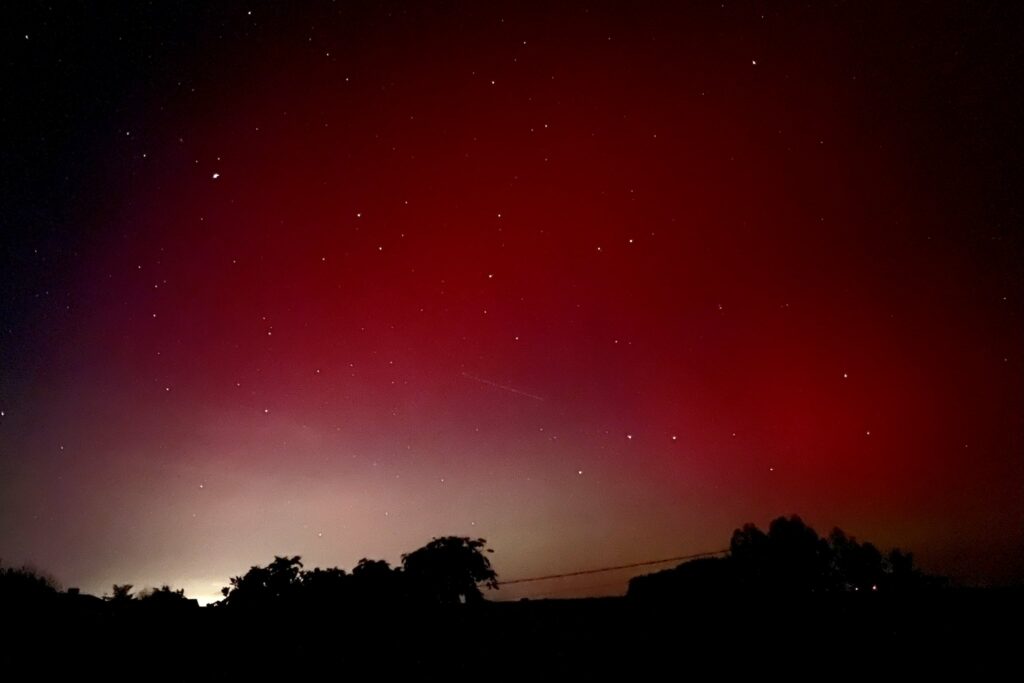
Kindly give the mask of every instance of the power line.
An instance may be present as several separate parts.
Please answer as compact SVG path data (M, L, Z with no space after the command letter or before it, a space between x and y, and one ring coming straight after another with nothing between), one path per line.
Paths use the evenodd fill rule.
M515 579L497 582L499 586L541 581L593 574L611 571L689 560L720 555L728 552L728 548L722 550L699 553L675 557L600 568L584 570L566 573Z

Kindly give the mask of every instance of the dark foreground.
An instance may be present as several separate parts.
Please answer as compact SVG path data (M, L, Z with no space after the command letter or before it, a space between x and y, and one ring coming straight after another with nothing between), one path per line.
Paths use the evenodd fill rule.
M839 594L794 598L704 600L680 604L643 604L619 598L582 600L493 603L436 611L290 611L247 613L214 608L161 611L111 608L109 604L78 600L19 615L12 609L3 614L2 675L27 666L18 680L97 674L106 679L210 680L374 677L422 677L426 680L515 679L587 680L712 674L717 676L778 674L802 678L864 677L881 678L964 675L989 676L1016 670L1024 634L1021 623L1024 594L1021 590L973 590L887 597L879 594Z

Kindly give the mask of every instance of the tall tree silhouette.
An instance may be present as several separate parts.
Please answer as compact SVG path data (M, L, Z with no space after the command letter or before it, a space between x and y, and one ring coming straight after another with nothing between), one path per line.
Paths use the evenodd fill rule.
M422 548L402 556L403 567L411 588L417 597L426 601L441 604L451 604L479 602L483 599L479 583L490 589L498 589L497 576L484 552L493 552L486 548L486 539L472 539L468 537L448 536L434 539Z

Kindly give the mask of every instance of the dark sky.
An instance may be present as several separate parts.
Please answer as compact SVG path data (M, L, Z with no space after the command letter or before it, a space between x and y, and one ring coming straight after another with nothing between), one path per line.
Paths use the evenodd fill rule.
M975 583L1006 583L1024 577L1024 358L1021 164L1024 79L1021 11L1011 3L287 3L23 3L0 9L0 559L32 563L67 584L100 594L113 583L172 584L205 601L235 575L278 554L301 554L309 565L349 567L364 555L391 560L443 533L486 537L501 579L546 574L720 549L736 526L794 512L824 533L836 525L861 538L914 550L924 568ZM502 596L618 593L628 575L504 589Z

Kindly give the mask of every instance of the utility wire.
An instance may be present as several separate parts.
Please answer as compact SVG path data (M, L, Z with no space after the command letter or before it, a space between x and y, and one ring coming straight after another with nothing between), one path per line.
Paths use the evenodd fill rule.
M699 553L656 560L592 569L566 573L499 581L497 585L502 586L579 576L618 570L696 559L715 556L727 553L728 549Z

